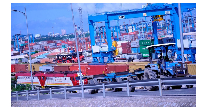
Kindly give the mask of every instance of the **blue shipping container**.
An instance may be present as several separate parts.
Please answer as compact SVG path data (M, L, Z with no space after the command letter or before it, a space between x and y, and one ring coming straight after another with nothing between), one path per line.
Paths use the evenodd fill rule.
M132 53L138 53L138 48L131 48Z
M140 53L140 47L138 47L137 50L138 53Z

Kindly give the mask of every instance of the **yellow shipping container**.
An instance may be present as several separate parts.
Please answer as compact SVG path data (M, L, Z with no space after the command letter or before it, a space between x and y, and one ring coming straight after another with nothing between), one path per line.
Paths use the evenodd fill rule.
M190 64L186 65L188 66L188 73L191 75L196 75L196 64Z
M133 64L131 65L130 63L129 68L129 72L134 72L134 70L139 69L139 68L144 69L146 64ZM188 66L188 73L191 75L196 75L196 64L190 64L186 65Z
M42 64L32 64L32 71L34 71L33 68L34 66L35 70L35 71L39 71L39 67L43 65L47 65L44 63ZM28 71L30 71L30 64L28 64Z
M127 64L129 62L115 62L111 63L106 63L109 64L114 64L112 65L119 64Z
M129 72L134 72L134 70L141 68L142 70L145 69L145 65L147 64L133 64L131 65L130 63L129 68Z

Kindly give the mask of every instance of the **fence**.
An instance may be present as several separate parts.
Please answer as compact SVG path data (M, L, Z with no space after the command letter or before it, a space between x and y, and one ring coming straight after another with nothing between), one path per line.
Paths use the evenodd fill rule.
M130 96L129 89L130 85L131 87L144 86L158 86L159 88L159 92L161 97L163 95L162 92L162 85L169 86L173 86L180 85L185 84L183 85L196 84L196 77L189 77L187 78L163 78L157 79L145 80L141 80L118 82L108 83L96 84L84 85L84 89L98 89L102 88L103 90L103 97L105 97L105 88L115 88L126 87L127 89L127 96ZM65 99L67 98L67 94L66 91L82 90L80 85L78 86L71 86L55 87L43 89L31 90L19 91L11 92L11 96L16 95L17 100L18 102L18 95L25 94L26 94L28 101L29 94L36 93L37 93L38 97L38 101L40 98L40 93L49 93L50 95L50 99L52 99L52 92L59 92L64 91L64 95Z

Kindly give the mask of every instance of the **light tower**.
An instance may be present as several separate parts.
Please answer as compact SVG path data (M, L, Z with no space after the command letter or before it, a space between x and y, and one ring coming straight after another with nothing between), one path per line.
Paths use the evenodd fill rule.
M82 38L83 36L83 27L82 14L82 8L80 6L78 10L79 10L80 23L81 36Z
M75 39L76 45L77 54L79 69L79 73L81 85L82 91L82 98L84 98L84 91L82 79L82 75L81 71L80 62L78 49L77 38L76 33L77 31L75 27L74 17L73 13L72 2L71 4L72 18L74 31L75 35Z
M81 35L80 33L81 38L83 38L81 41L83 45L82 44L83 48L82 52L84 52L86 49L86 42L84 38L85 37L83 33L83 26L82 13L82 8L80 6L78 10L79 10L80 24ZM84 56L85 58L85 53Z

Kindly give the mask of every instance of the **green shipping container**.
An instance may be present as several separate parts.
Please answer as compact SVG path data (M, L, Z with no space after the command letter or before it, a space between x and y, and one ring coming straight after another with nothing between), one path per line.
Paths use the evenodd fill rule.
M142 53L142 57L149 57L149 53Z
M148 46L140 46L140 53L147 52L149 52L148 49L145 48Z
M146 52L150 52L149 51L146 47L148 46L140 46L140 53ZM152 47L150 51L151 52L152 52L153 54L154 50Z
M146 45L145 46L153 45L154 44L154 40L139 40L139 45L141 46L144 45L142 46Z

